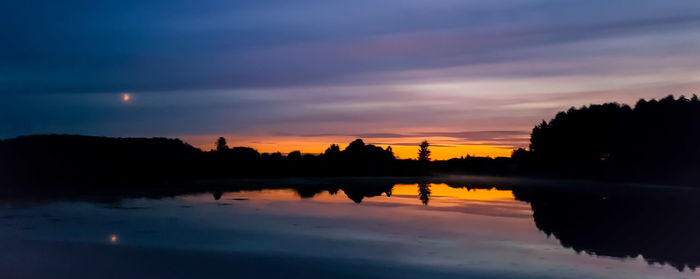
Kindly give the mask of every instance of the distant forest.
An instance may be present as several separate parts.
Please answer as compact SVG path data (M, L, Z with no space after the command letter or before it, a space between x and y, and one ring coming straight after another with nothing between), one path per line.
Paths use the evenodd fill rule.
M0 180L3 184L42 185L48 183L55 185L89 185L93 183L117 183L148 179L170 180L241 177L344 176L419 176L446 173L563 177L625 181L698 185L700 181L695 174L700 166L700 102L695 94L691 99L669 96L659 100L641 100L633 107L612 103L574 108L559 113L549 121L543 121L532 129L529 149L515 149L511 158L466 157L440 161L431 161L428 141L416 146L417 159L396 159L390 147L384 148L356 140L343 149L335 144L319 155L303 154L297 150L285 155L278 153L261 153L249 147L229 147L223 137L215 141L215 149L204 152L177 139L157 138L116 138L70 135L41 135L25 136L0 141Z
M572 108L565 112L560 112L549 122L544 121L532 130L529 151L522 149L513 152L512 160L527 170L539 173L546 172L555 172L559 175L606 179L641 181L660 183L673 183L696 184L700 181L698 174L700 167L700 102L695 94L689 99L682 96L676 99L671 95L659 100L639 100L634 107L613 103L585 106L578 109Z

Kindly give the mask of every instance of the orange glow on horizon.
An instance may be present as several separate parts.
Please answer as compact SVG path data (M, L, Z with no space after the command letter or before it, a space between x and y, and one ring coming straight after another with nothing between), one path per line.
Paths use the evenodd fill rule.
M428 148L431 150L431 159L436 160L447 160L453 158L458 158L469 155L483 157L487 156L494 157L511 157L512 149L508 147L504 147L489 145L455 145L453 146L432 146ZM392 146L393 151L396 156L401 159L417 158L418 146ZM385 148L388 146L383 145L379 145Z
M131 97L131 94L129 93L123 93L122 95L122 99L125 103L126 102L130 101Z
M262 153L272 153L276 152L287 153L298 150L303 153L316 154L322 153L332 144L338 144L342 150L352 141L356 139L355 137L296 137L288 136L282 137L226 136L229 147L240 146L252 147ZM430 141L431 159L440 160L470 156L510 157L512 152L517 147L503 146L476 143L462 144L456 143L450 138L428 137L424 139ZM366 144L374 144L386 148L390 145L396 157L400 159L417 159L418 145L424 138L373 138L364 140ZM194 135L181 137L187 142L194 146L206 151L214 149L214 141L219 137L214 135ZM410 144L415 141L415 145ZM400 144L391 144L395 142Z

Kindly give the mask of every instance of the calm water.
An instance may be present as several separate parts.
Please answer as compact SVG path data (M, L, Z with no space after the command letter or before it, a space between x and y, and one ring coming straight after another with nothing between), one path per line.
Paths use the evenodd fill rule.
M91 197L48 200L9 199L0 204L0 278L395 278L700 278L700 274L691 269L698 264L698 191L692 189L623 187L618 190L571 190L572 186L489 185L483 183L476 189L462 185L438 183L402 184L352 182L356 186L300 186L278 185L154 198L127 198L120 200L107 200Z

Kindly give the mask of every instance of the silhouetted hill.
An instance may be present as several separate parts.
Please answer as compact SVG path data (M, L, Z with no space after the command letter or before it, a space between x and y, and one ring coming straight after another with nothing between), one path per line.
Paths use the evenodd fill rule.
M20 180L24 182L42 183L47 181L56 182L117 180L128 177L145 177L166 176L180 177L190 171L188 168L200 160L199 155L201 151L177 139L155 138L116 138L68 135L34 135L0 141L0 178L7 180Z
M365 143L359 139L351 143L342 152L339 146L334 145L322 155L301 154L297 151L285 156L279 153L263 154L249 147L226 147L224 141L217 151L202 151L177 139L155 138L116 138L70 135L33 135L0 141L0 180L6 185L18 184L42 187L49 185L67 185L71 187L90 187L98 182L102 188L107 184L117 184L122 182L147 179L172 180L199 178L311 176L396 175L408 174L413 175L420 173L410 162L396 160L391 150Z

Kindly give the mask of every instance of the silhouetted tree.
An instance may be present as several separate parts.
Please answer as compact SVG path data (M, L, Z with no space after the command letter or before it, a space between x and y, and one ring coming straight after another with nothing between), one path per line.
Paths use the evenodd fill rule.
M700 102L696 96L689 99L682 96L676 100L672 95L658 100L639 100L633 108L615 103L585 106L578 109L572 108L564 112L560 112L549 122L543 121L532 130L530 142L531 162L560 174L584 174L588 176L633 178L647 181L651 179L659 182L680 181L697 181L691 174L700 164L700 115ZM517 156L524 159L525 152L518 152Z
M215 143L216 149L216 151L221 152L223 152L229 150L229 148L227 145L226 139L223 137L219 137Z
M330 147L325 150L324 155L325 156L330 159L333 160L338 159L341 153L340 147L336 144L332 144Z
M363 149L365 146L365 144L362 139L356 139L348 145L344 151L350 153L361 153Z
M290 160L300 160L302 159L302 155L300 151L293 151L289 153L288 152L287 159Z
M229 154L233 159L243 161L252 161L257 159L261 156L260 155L258 151L252 148L248 147L235 147L229 150Z
M275 152L268 155L270 156L268 158L272 160L278 160L282 159L282 154L279 152Z
M526 164L532 161L532 153L522 148L518 148L518 149L513 151L511 155L512 160L516 163L525 164Z
M391 161L395 159L393 152L371 144L365 144L361 139L357 139L350 143L341 153L346 160L355 161L378 162L382 162Z
M430 160L430 156L431 152L429 149L429 144L427 140L424 140L419 146L418 156L418 160L426 162Z
M330 147L326 149L324 153L327 155L329 154L333 154L340 153L340 147L336 144L331 144L331 146Z

